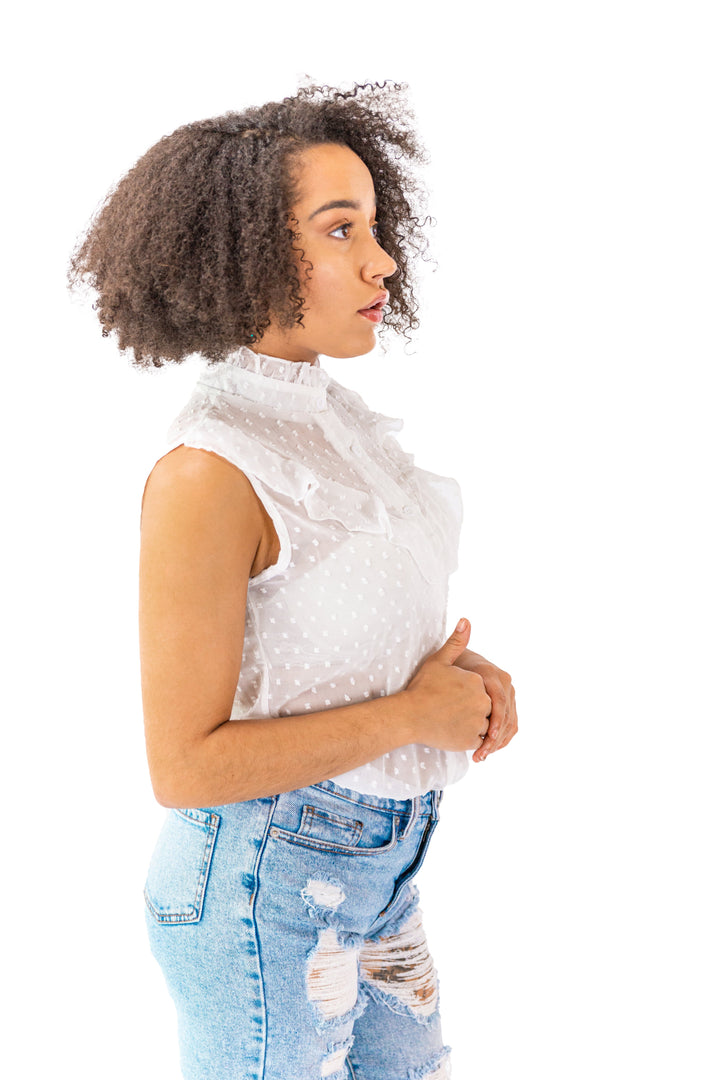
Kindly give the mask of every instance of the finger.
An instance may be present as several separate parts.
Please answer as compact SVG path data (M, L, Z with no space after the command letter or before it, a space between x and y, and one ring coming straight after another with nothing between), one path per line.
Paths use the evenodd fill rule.
M476 761L485 760L489 754L507 746L518 730L514 688L510 686L510 701L501 725L497 733L492 732L492 726L488 732L488 736L484 739L481 747L476 751L477 757L473 756ZM490 738L492 733L494 737Z
M497 740L506 722L509 704L502 684L497 679L486 679L485 684L486 692L491 702L491 709L488 715L490 722L485 736L493 742Z
M497 747L497 733L493 734L489 732L483 739L481 747L476 751L477 757L474 754L474 759L480 762L486 760L489 754L499 747Z
M468 619L462 618L453 632L442 647L435 654L436 658L451 666L466 649L469 640L471 627Z
M477 762L485 759L494 749L498 731L502 729L496 720L493 720L484 735L480 735L480 744L473 754L473 760Z
M510 704L506 691L499 679L487 676L483 677L486 692L490 699L491 703L491 711L489 715L492 717L491 726L496 725L502 725L508 713Z
M497 749L503 748L508 745L512 738L517 734L518 726L517 712L515 706L513 694L513 700L508 715L508 720L502 742L498 745Z
M495 707L493 707L490 725L481 746L477 752L478 756L477 761L484 761L489 754L500 748L507 728L507 720L504 708L501 716L495 716Z
M479 736L480 742L480 746L473 752L472 759L476 763L480 761L480 756L485 736Z

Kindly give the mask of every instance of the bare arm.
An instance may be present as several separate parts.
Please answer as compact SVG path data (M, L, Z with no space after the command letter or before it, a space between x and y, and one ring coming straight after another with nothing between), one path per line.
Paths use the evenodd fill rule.
M346 772L396 747L419 741L449 749L471 749L478 745L490 706L481 677L452 666L467 644L467 633L448 643L424 665L405 693L298 717L229 721L242 658L248 580L277 559L277 541L267 515L245 475L225 460L205 451L179 447L159 462L148 480L143 507L140 570L140 645L147 753L154 793L161 804L171 807L221 805L294 789ZM445 716L437 720L438 702L443 701Z

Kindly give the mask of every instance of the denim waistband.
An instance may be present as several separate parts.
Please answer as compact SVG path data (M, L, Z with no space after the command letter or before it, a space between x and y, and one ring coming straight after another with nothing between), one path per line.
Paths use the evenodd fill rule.
M308 790L319 789L356 804L361 805L383 812L395 815L410 815L415 819L422 817L437 817L438 807L443 795L442 790L432 790L423 795L405 800L386 798L359 792L339 786L329 779L310 786Z

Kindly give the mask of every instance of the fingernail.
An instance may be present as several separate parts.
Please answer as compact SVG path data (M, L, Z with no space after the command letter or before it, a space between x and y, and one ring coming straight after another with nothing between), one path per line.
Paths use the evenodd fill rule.
M464 632L467 626L467 619L461 618L458 623L456 627L456 631L454 632L460 633Z

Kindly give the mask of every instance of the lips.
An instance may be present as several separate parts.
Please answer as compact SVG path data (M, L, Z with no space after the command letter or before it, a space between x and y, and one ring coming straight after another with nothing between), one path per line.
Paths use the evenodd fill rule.
M358 314L362 315L375 323L379 323L382 319L382 310L389 300L389 294L386 290L382 290L371 303L364 308L358 310Z

